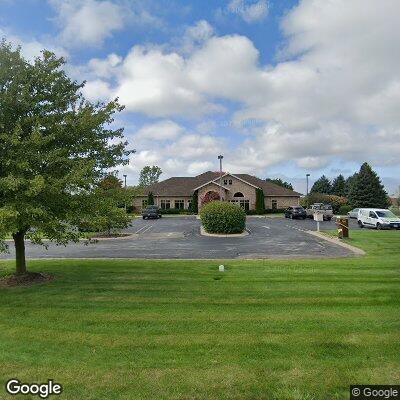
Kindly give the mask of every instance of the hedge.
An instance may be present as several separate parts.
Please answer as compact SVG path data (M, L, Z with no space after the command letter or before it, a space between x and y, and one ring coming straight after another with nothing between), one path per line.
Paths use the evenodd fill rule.
M337 213L339 215L347 215L349 211L350 211L354 208L352 206L348 205L344 205L340 207Z
M172 208L168 209L160 209L160 211L162 215L171 214L179 214L188 215L192 213L189 209L181 209Z
M246 215L244 210L240 207L234 204L228 202L214 201L204 205L200 212L200 217L204 228L208 233L227 234L241 233L245 230Z

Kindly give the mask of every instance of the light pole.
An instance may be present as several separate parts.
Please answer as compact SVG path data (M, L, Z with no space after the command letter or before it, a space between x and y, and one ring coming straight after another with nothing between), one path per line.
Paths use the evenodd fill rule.
M220 201L222 201L222 163L223 155L219 155L218 158L220 162L220 186L219 190L220 194Z
M310 173L306 174L306 194L308 197L309 191L309 180L310 174L308 174Z

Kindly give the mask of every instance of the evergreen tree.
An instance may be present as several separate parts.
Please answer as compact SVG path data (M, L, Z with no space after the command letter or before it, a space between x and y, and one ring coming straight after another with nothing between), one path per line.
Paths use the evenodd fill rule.
M310 193L315 193L330 194L331 192L331 184L328 178L324 175L316 181L315 182L312 187L310 191Z
M293 187L291 183L281 180L283 179L277 178L275 179L267 178L266 181L269 182L273 183L280 186L288 189L293 190Z
M257 188L256 191L256 210L257 214L264 214L265 212L264 191L260 188Z
M350 203L353 207L362 208L387 208L389 205L388 196L378 176L375 171L373 171L369 164L366 161L361 167L359 172L351 185L348 197Z
M340 174L333 180L331 190L331 194L342 197L346 196L346 181L342 174Z
M154 205L154 197L152 192L149 192L148 194L147 201L147 205Z
M353 183L354 183L357 177L357 173L354 174L346 179L345 188L345 196L348 197L349 193Z
M190 211L195 214L199 213L198 212L198 190L197 190L193 193L192 198L191 207Z

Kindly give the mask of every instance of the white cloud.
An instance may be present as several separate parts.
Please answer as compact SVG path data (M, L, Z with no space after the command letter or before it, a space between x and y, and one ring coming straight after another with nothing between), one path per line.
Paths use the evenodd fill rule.
M61 29L60 37L62 41L66 46L71 47L91 45L98 46L102 44L106 38L110 37L114 31L120 30L124 25L124 19L125 13L124 8L118 4L107 1L85 0L50 0L57 13L56 20Z
M150 140L153 144L155 140L158 141L172 140L177 138L182 132L183 128L176 123L170 120L164 120L151 124L145 125L136 132L135 136L135 140L139 140L141 141L146 140Z
M109 97L109 95L111 90L109 84L99 79L88 81L82 89L82 91L83 95L90 101L99 101Z
M251 2L244 0L231 0L228 5L227 9L230 13L239 15L245 21L248 23L258 22L266 18L268 14L268 2L265 0L260 0L256 2Z
M188 53L193 52L195 48L203 44L207 40L214 34L214 29L208 22L204 20L200 20L193 25L187 28L183 36L182 43L182 49L184 53Z
M383 0L379 2L356 0L349 2L345 0L319 2L310 0L304 0L282 19L282 29L287 41L279 54L280 60L274 65L261 65L258 51L248 38L238 35L217 36L211 32L204 34L202 42L184 55L158 48L135 46L123 60L119 61L113 76L117 83L114 92L129 110L151 116L171 118L175 116L188 117L202 115L215 112L220 100L234 101L238 106L233 116L233 127L243 126L246 120L258 122L247 128L243 141L230 155L232 170L249 172L260 171L271 165L292 161L302 168L317 169L339 160L358 162L367 160L377 165L399 165L400 141L400 69L400 31L397 26L400 4L397 0ZM177 160L185 160L184 149L190 149L191 162L208 162L201 148L216 148L213 143L201 143L207 136L207 131L203 131L201 136L190 139L201 132L190 133L177 137L174 148L162 148L171 157L171 165L178 165Z

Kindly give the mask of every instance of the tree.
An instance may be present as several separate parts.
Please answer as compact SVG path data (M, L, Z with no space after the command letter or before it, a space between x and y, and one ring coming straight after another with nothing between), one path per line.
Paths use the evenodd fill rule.
M369 164L366 162L362 164L356 178L352 184L348 196L349 202L353 207L360 208L386 208L390 205L388 196L378 176L375 171L373 171Z
M130 151L126 150L127 142L122 141L123 129L112 129L108 126L113 120L113 115L124 108L115 101L93 104L85 100L81 92L83 85L68 78L62 68L65 61L46 50L30 64L22 56L19 48L15 49L3 39L0 43L0 240L11 234L14 240L16 255L16 274L26 274L25 238L29 238L35 243L42 244L43 236L59 244L80 240L76 228L83 219L89 220L103 212L113 210L114 205L99 195L99 184L104 176L104 172L127 162ZM4 251L8 247L3 240L1 247Z
M214 191L208 191L201 199L201 205L204 205L210 202L215 201L219 201L220 199L220 194Z
M255 205L257 214L264 214L265 212L265 208L264 193L262 189L261 188L257 188L256 191L256 203Z
M193 192L191 205L190 207L190 211L195 214L199 213L198 212L198 190L197 190Z
M356 173L346 179L345 190L345 196L348 197L349 193L353 183L354 183L357 178L358 173Z
M107 174L101 181L100 183L100 187L105 190L116 189L122 189L122 181L114 174Z
M324 175L322 175L322 177L317 180L313 185L310 191L310 193L314 193L329 194L331 193L331 184L328 178Z
M281 180L283 179L277 178L275 179L267 178L266 181L269 182L273 183L285 188L292 190L294 190L292 184L288 182Z
M154 205L154 197L152 192L149 192L147 198L147 205Z
M338 196L345 197L346 195L346 181L342 174L340 174L333 180L331 190L331 194Z
M146 166L141 170L139 180L139 186L143 187L151 185L155 183L158 183L160 175L162 174L162 171L160 167L156 166Z

